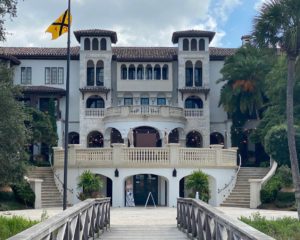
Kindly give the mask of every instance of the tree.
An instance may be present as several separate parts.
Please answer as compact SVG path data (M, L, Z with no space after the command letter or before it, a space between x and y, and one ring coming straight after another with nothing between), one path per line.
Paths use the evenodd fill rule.
M0 65L0 139L0 185L4 185L19 182L23 177L25 170L25 160L28 158L25 150L25 145L27 144L29 133L25 126L24 122L27 117L24 112L23 105L15 99L19 93L18 89L13 85L12 76L12 71L3 65Z
M189 176L188 176L185 184L187 189L193 190L192 191L192 196L194 197L197 191L199 194L199 198L207 203L210 197L209 190L209 180L208 175L204 173L200 170L197 171L195 171Z
M295 139L294 114L293 102L294 100L294 90L296 67L296 63L299 59L300 43L300 0L269 0L262 5L259 15L254 20L254 29L253 33L256 42L260 47L267 48L274 47L272 48L280 47L280 49L286 53L287 59L287 94L286 102L287 128L288 142L293 179L297 204L298 216L300 221L300 182L299 167Z
M18 1L16 0L1 0L0 7L0 41L5 41L6 39L6 34L5 30L7 30L4 28L5 18L7 15L11 18L16 17L16 13L17 11L16 6Z

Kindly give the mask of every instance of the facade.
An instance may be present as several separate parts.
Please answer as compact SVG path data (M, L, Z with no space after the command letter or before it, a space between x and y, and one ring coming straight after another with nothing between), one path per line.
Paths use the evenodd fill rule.
M218 105L221 86L215 82L221 77L220 71L226 57L234 53L234 49L215 48L209 47L210 43L214 36L214 32L193 30L174 32L172 38L175 47L123 47L111 46L117 43L117 32L95 29L74 31L79 46L71 48L69 137L64 135L65 90L66 70L66 48L0 48L2 58L14 64L14 83L23 86L24 100L41 109L47 108L50 99L54 99L57 111L57 128L59 139L58 146L54 150L54 162L57 186L62 188L58 178L63 179L63 143L65 136L69 141L69 203L77 203L78 190L76 186L78 176L87 168L102 176L105 183L102 194L112 197L112 206L126 206L126 201L131 194L136 205L144 205L151 191L157 205L175 206L177 197L189 195L184 186L184 178L200 168L210 176L211 204L219 205L232 189L231 182L236 170L236 151L231 148L230 135L231 122L224 111Z

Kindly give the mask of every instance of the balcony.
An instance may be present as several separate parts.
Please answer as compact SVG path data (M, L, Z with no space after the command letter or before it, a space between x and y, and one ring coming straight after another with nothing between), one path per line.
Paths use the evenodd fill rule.
M211 145L211 148L184 148L179 146L179 144L169 144L164 148L128 148L123 144L114 144L114 148L80 148L80 145L69 145L69 167L83 167L81 168L90 167L104 167L108 168L123 167L145 168L149 167L154 168L194 168L207 167L212 168L217 167L232 168L236 167L237 159L236 149L223 149L219 146ZM62 168L64 164L64 150L61 148L54 148L54 166L57 168Z

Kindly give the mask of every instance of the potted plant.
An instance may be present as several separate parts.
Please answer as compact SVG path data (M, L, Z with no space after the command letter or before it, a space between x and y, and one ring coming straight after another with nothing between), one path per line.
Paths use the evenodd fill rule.
M88 198L96 198L101 197L100 192L101 188L103 187L103 183L100 177L93 173L89 170L85 170L79 177L78 185L77 183L78 188L82 189L81 193L79 193L78 197L80 200L84 200Z
M190 195L188 196L193 197L195 197L197 191L199 194L199 198L203 201L208 202L209 198L210 198L209 189L209 182L208 175L204 173L200 170L196 171L194 171L191 175L187 177L185 185L187 189L191 190L192 191Z

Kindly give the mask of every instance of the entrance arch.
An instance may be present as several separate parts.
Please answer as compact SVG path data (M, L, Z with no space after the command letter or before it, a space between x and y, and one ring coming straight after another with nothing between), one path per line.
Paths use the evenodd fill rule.
M156 128L146 126L142 126L134 129L133 128L134 142L134 146L137 147L161 147L162 145L159 132L155 129Z
M104 175L100 174L95 174L98 176L99 176L103 183L103 186L100 193L101 195L101 197L110 197L111 204L112 204L113 190L113 183L112 179Z
M202 135L197 131L192 131L188 133L186 137L186 147L191 148L202 148L203 146L203 142Z
M125 197L125 206L131 206L130 201L128 196L132 195L134 200L134 206L144 206L147 200L149 194L151 191L155 204L155 205L164 206L168 206L168 181L165 177L153 174L145 174L142 173L140 174L130 176L125 179L125 187L124 191ZM153 205L152 197L150 197L147 205Z

